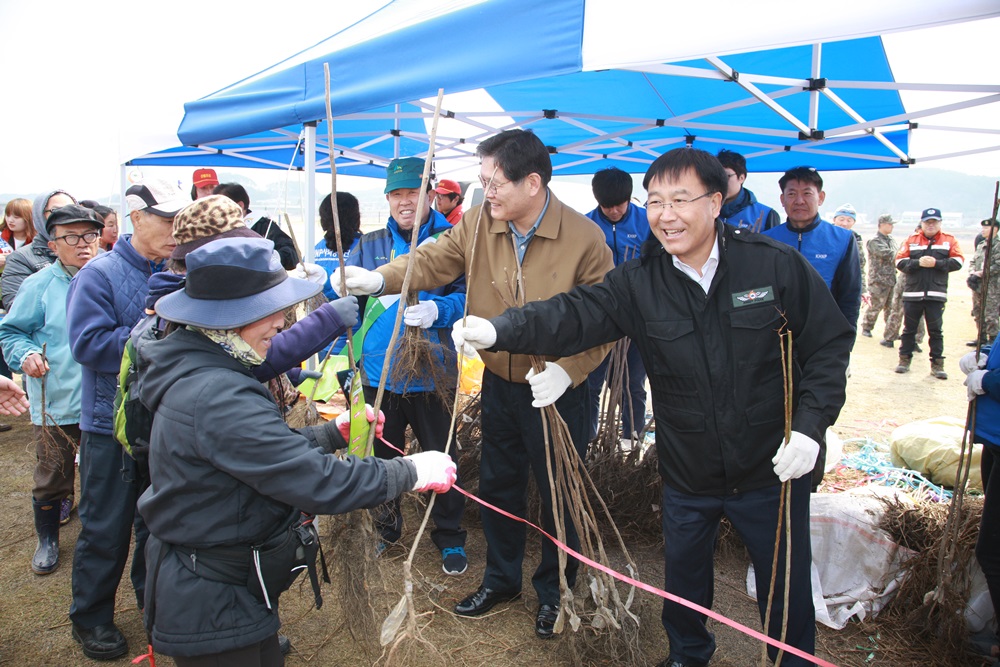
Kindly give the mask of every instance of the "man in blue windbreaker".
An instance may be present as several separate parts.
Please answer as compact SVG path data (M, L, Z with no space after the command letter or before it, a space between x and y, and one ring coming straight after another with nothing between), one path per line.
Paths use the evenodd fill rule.
M401 341L406 327L418 327L430 343L438 366L432 374L414 375L411 368L403 378L392 355L381 408L385 415L384 438L395 446L403 449L408 424L423 450L444 451L450 425L450 404L442 401L442 392L452 391L456 383L457 365L449 329L462 315L466 297L464 277L444 287L418 293L419 303L405 307L403 325L396 342ZM418 233L418 245L436 242L437 237L453 228L443 215L431 209L430 187L423 193L420 188L425 161L419 158L399 158L389 162L384 192L390 208L390 217L385 228L362 235L345 261L347 265L373 270L409 252L420 198L424 198L423 217ZM355 354L360 349L359 371L367 402L374 403L387 355L398 354L387 349L396 318L401 295L371 295L364 306L364 317L354 339ZM442 569L448 575L459 575L467 569L467 558L464 548L466 532L461 525L465 498L453 490L437 497L432 514L435 524L430 537L442 553ZM376 518L382 541L379 549L401 538L402 518L397 500L384 506ZM376 439L373 453L382 459L400 455Z
M728 187L720 213L721 221L738 228L745 228L758 232L778 226L781 218L774 209L758 202L753 192L743 186L748 174L745 157L733 151L723 149L718 152L717 157L727 173L728 179Z
M622 170L613 167L596 172L592 180L592 191L599 205L587 215L604 233L612 253L615 266L639 257L641 245L651 236L645 209L632 203L633 182L631 176ZM627 348L626 357L627 381L623 381L621 402L623 439L629 441L642 432L645 424L646 397L646 371L637 348L626 340ZM597 437L600 400L613 351L602 362L588 377L589 394L590 441Z
M825 281L845 318L855 329L860 310L861 297L860 262L855 240L851 231L841 228L821 219L819 209L825 199L822 176L812 167L800 166L788 170L779 180L779 186L782 192L780 200L787 214L787 222L762 233L797 249L818 272Z

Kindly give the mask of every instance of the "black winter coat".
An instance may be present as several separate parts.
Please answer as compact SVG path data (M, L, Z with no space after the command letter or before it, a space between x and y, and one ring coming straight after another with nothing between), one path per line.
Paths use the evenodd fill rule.
M139 499L138 508L151 532L147 550L146 611L156 608L151 633L154 649L167 655L188 657L238 649L261 641L277 632L280 619L244 587L205 579L181 562L185 557L168 545L203 548L257 544L280 529L295 508L318 514L334 514L381 504L415 485L416 469L402 458L386 461L373 458L340 460L329 452L345 443L333 423L294 431L285 424L270 393L249 370L201 334L183 328L158 341L148 341L139 352L150 362L141 382L140 398L154 413L150 452L151 487Z
M785 326L793 333L795 397L793 428L823 444L826 427L834 423L845 400L846 370L854 333L816 270L794 248L716 221L721 261L708 293L674 266L671 257L654 238L644 246L642 256L613 269L599 285L579 287L550 299L507 311L492 321L499 334L494 348L519 353L568 355L627 336L637 345L648 373L654 409L659 472L667 484L681 492L699 495L727 495L780 483L770 462L783 438L784 396L778 330ZM817 468L822 476L822 452Z
M287 270L293 270L300 261L293 239L274 221L265 216L258 219L250 229L274 243L275 249L279 254L282 266Z

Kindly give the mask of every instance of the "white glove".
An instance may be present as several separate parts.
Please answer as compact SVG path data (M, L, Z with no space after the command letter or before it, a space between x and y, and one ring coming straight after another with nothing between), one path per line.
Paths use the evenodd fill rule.
M460 319L453 325L452 338L456 349L464 348L463 352L465 356L474 356L477 350L491 347L496 342L497 334L495 327L487 319L470 315L466 317L464 324Z
M525 378L531 386L534 399L531 406L541 408L555 403L572 383L569 374L557 364L550 362L546 362L544 371L536 375L533 368L528 372Z
M347 266L344 270L348 295L361 296L381 292L384 287L384 278L376 272L353 266ZM330 276L331 287L338 296L345 296L341 293L341 286L340 271L335 271Z
M433 451L425 451L403 457L412 462L416 469L417 475L417 481L412 490L418 492L433 491L440 494L449 491L457 478L457 468L450 456L441 452Z
M290 277L308 281L318 285L325 285L327 279L327 275L324 269L317 264L300 262L295 269L287 272Z
M977 360L976 355L976 351L971 351L961 357L959 361L959 367L962 372L967 375L978 368L979 369L985 368L988 358L988 354L980 352Z
M404 322L407 326L411 326L418 327L423 329L430 328L437 319L439 311L436 302L432 301L419 301L418 304L405 308L403 316Z
M967 397L970 402L976 399L978 395L983 395L985 391L982 386L983 377L989 371L983 370L975 370L969 373L963 384L967 387Z
M804 434L792 430L790 442L783 440L772 460L775 473L782 482L801 477L809 473L814 469L820 448L819 443Z

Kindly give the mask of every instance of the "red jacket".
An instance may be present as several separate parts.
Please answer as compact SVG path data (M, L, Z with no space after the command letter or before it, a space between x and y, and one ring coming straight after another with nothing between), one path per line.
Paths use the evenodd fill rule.
M959 270L964 265L964 259L955 236L940 231L933 239L928 239L922 231L912 235L901 245L896 257L896 267L906 275L902 296L904 301L947 301L948 273ZM920 257L929 256L935 258L935 267L925 268L919 265Z

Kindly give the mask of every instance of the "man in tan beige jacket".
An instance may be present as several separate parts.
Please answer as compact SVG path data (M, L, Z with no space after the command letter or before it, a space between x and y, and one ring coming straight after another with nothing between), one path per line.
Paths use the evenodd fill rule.
M480 177L486 198L482 214L478 206L466 212L460 222L437 239L373 272L348 267L347 286L351 294L398 293L409 261L413 262L410 290L424 290L447 284L465 273L469 313L488 318L501 314L508 306L546 299L582 284L597 284L614 265L602 232L593 222L560 202L547 186L553 172L547 149L532 132L510 129L480 143L477 152L482 159ZM480 351L485 365L482 394L483 443L480 470L480 497L517 516L525 517L527 477L534 474L543 506L543 527L554 531L545 459L543 426L538 408L554 403L570 430L573 443L581 457L585 456L589 426L587 376L608 353L608 345L571 356L546 358L545 371L533 374L527 355ZM457 614L474 617L521 595L525 526L488 510L481 516L487 544L486 568L481 586L454 607ZM559 612L559 579L557 549L549 541L543 541L541 562L532 579L539 603L535 631L540 638L550 638ZM573 586L579 562L570 557L566 569L567 582ZM575 548L579 541L572 525L566 525L568 541Z

